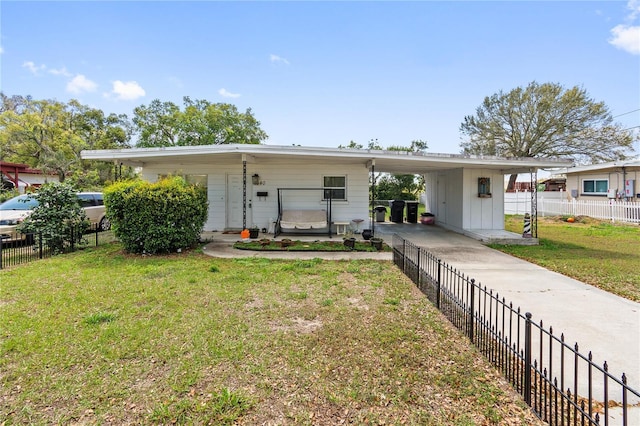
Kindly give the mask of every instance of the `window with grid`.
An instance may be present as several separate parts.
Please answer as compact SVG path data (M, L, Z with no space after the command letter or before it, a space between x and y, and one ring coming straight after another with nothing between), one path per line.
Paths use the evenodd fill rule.
M599 180L597 179L586 179L582 181L582 189L584 194L606 194L608 189L608 180L604 179Z
M324 176L323 178L324 196L324 200L331 198L333 200L346 200L346 176Z

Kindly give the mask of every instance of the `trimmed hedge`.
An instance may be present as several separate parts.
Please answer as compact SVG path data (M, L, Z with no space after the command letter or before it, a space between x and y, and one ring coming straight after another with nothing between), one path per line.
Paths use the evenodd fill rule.
M180 249L196 246L207 219L208 205L205 188L188 184L182 177L169 177L154 183L142 181L127 181L115 183L104 190L104 200L108 217L111 222L114 233L122 243L127 252L152 254L174 252Z

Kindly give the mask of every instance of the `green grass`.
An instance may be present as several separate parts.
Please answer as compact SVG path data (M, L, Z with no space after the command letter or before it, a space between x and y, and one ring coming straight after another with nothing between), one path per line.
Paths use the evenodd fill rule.
M636 225L624 225L594 220L584 217L578 217L576 222L570 224L562 217L553 217L549 218L539 218L538 225L539 246L505 246L493 245L494 248L600 288L631 300L640 301L640 228ZM506 217L505 228L510 231L521 233L523 226L523 216L510 216Z
M122 253L118 244L111 244L0 271L0 424L283 424L300 425L349 423L356 424L537 424L534 415L467 341L390 262L378 261L271 260L263 258L218 259L194 251L168 256L132 256Z

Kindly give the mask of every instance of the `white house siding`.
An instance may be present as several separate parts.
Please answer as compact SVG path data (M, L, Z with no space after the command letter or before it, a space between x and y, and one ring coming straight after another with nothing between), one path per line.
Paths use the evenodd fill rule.
M504 229L504 179L501 173L486 169L459 169L449 170L425 173L425 182L426 202L427 210L434 214L439 225L460 232L467 230L497 230ZM491 177L491 188L492 196L488 198L478 198L478 177Z
M437 223L445 227L460 231L462 228L463 194L462 190L463 180L463 173L462 168L442 171L432 172L425 174L426 188L426 198L429 209L435 216Z
M350 221L357 218L368 220L369 170L361 164L354 164L351 168L344 165L320 164L298 164L271 162L247 162L247 226L255 225L261 228L269 228L269 221L277 219L277 188L321 188L323 184L323 176L346 176L347 188L347 201L333 201L332 221ZM242 174L242 163L235 165L190 165L188 171L154 167L143 169L143 179L156 182L158 175L169 174L208 174L208 188L209 210L205 231L224 230L227 225L226 215L227 179L228 174ZM322 199L323 191L296 191L283 193L284 208L317 210L325 208L326 204ZM258 173L261 185L252 185L251 176ZM257 197L257 191L268 192L268 197Z
M499 230L504 229L504 176L496 171L480 169L465 169L463 189L464 187L465 208L463 214L463 229L468 230ZM482 198L478 196L478 177L489 177L491 180L491 198Z
M572 190L577 190L578 198L586 200L602 200L607 198L606 194L599 195L583 194L582 189L582 184L583 180L608 180L609 184L609 188L619 191L624 191L625 187L625 180L635 180L635 186L634 190L636 194L635 200L639 200L638 194L640 194L640 171L630 170L624 174L620 171L603 172L599 171L586 171L578 173L567 173L567 179L566 184L567 192L570 196Z

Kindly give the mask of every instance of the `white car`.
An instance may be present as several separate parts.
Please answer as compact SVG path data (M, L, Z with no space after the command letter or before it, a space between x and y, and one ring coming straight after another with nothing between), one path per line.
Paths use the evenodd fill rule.
M38 201L29 194L23 194L6 201L0 205L0 236L3 242L17 241L25 239L27 236L16 231L17 226L27 218L36 206L38 206ZM110 223L108 219L105 215L105 208L102 193L96 192L82 192L77 194L81 205L92 225L97 225L99 230L106 230L110 229Z

